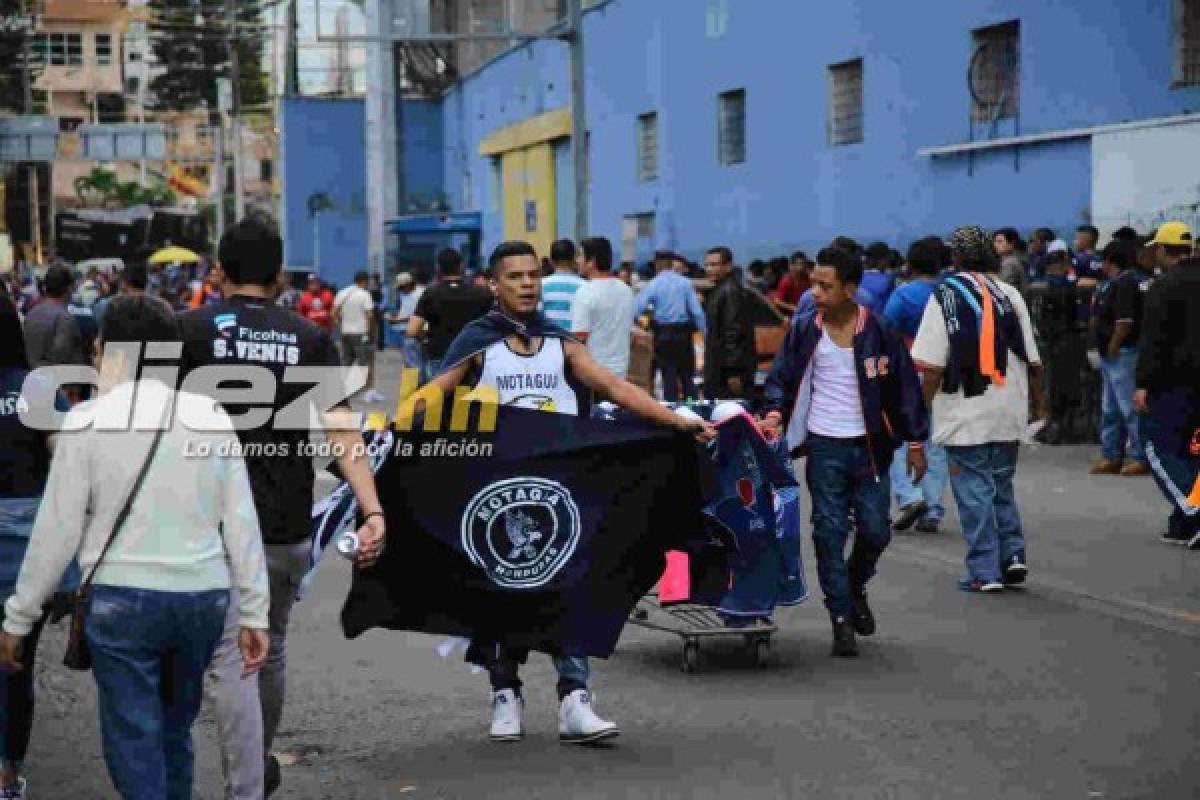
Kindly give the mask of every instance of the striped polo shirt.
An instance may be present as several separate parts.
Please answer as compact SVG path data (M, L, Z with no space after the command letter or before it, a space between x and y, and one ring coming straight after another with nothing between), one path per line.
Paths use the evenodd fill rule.
M557 272L542 280L542 309L545 316L553 323L565 331L570 331L575 294L584 283L583 279L574 274Z

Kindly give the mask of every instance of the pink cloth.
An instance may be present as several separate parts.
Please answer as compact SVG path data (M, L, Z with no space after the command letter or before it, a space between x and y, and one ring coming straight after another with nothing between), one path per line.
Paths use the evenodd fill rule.
M690 584L689 561L687 554L679 551L668 551L667 556L667 567L659 583L658 591L660 603L669 603L686 602L690 597Z

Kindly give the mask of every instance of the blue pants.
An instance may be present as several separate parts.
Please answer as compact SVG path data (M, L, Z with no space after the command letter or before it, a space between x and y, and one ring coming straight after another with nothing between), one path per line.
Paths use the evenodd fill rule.
M1018 445L1014 443L990 443L981 446L946 446L950 465L950 480L958 508L964 538L967 545L966 565L969 577L987 582L1001 581L1004 566L1011 557L1019 556L1024 560L1026 546L1016 502L1013 483L1018 457Z
M567 656L554 656L552 660L559 677L557 687L558 694L561 699L578 689L586 689L590 675L588 659L583 657ZM519 659L504 651L502 647L497 649L494 655L484 666L488 670L493 691L497 692L509 689L519 692L523 684L519 677Z
M908 444L903 444L896 450L890 470L890 477L893 495L899 508L904 508L923 500L929 506L921 521L940 523L944 516L945 510L942 499L948 478L948 463L945 449L929 440L924 447L927 463L927 471L919 486L913 483L907 471L907 458Z
M1145 452L1153 476L1160 489L1173 509L1168 522L1169 532L1176 535L1186 534L1191 536L1200 531L1200 506L1193 506L1187 499L1200 471L1200 457L1178 452L1175 447L1164 445L1164 433L1152 414L1144 417L1146 436Z
M202 702L204 674L221 636L231 595L229 589L201 592L166 592L96 585L85 629L93 656L105 760L115 787L124 800L188 800L192 797L193 757L191 730Z
M1138 354L1137 348L1124 348L1117 359L1102 358L1100 371L1103 383L1101 429L1100 434L1103 458L1110 461L1120 461L1126 458L1145 463L1146 457L1140 430L1139 416L1133 408L1133 396L1136 390L1135 377Z
M848 616L853 610L853 594L862 590L874 574L878 560L889 543L891 536L889 516L890 500L889 480L886 473L877 475L865 442L857 440L841 440L809 434L806 477L813 505L812 520L818 575L827 608L833 616ZM849 560L845 559L845 546L850 533L852 512L856 529L854 543Z
M424 384L429 382L441 372L442 366L442 358L429 358L424 363L422 369L422 378L421 383Z

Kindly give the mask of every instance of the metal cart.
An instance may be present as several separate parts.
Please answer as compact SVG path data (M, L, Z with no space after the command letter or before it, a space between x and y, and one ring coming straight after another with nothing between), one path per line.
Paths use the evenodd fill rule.
M742 637L755 666L761 669L766 667L770 659L771 637L777 631L776 625L757 619L743 626L728 626L712 606L681 604L664 607L659 604L656 595L650 594L640 602L630 617L630 622L640 627L678 635L682 641L681 668L685 673L696 672L701 640L707 638L727 638Z

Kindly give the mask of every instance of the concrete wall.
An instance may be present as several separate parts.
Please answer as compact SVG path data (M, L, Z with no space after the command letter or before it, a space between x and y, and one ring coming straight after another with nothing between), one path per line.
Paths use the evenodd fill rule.
M1091 213L1092 159L1089 139L936 160L916 155L919 149L980 138L1061 130L1200 111L1200 88L1173 89L1174 0L960 0L956 2L873 0L809 3L781 0L734 3L720 0L614 0L586 14L592 229L619 244L624 215L655 212L659 239L693 255L718 241L733 246L741 259L776 254L795 245L812 249L838 233L900 245L929 232L946 232L957 224L1074 227ZM445 184L453 207L484 211L486 248L496 244L503 229L490 160L478 155L478 141L499 128L569 103L566 46L548 40L516 48L462 82L445 97ZM1020 120L1003 120L993 132L969 124L970 99L965 83L974 29L1020 19ZM864 58L864 143L840 147L827 146L828 65ZM747 160L723 167L717 162L717 95L734 88L747 91ZM651 183L636 181L636 116L651 111L659 114L659 177ZM559 155L559 203L570 201L570 161Z
M288 269L311 270L314 263L314 234L313 219L308 210L308 199L316 192L325 192L332 200L334 208L320 214L320 273L323 279L340 286L348 285L356 271L367 267L366 175L364 102L360 99L327 99L296 97L283 100L281 116L281 152L283 187L283 231L285 242L285 265Z

